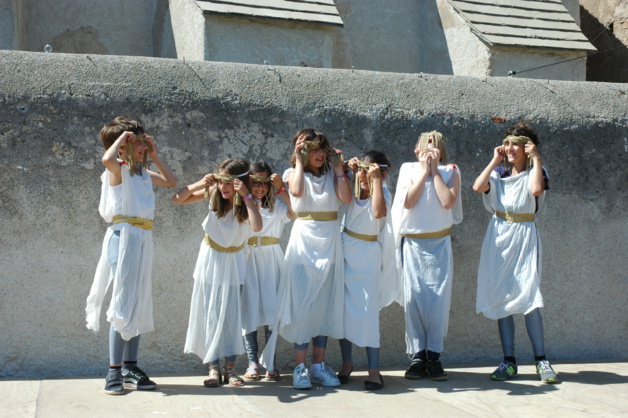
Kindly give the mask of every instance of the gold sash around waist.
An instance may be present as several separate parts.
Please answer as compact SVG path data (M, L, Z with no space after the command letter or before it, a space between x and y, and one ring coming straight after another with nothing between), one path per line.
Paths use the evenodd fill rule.
M279 244L280 241L279 238L273 237L264 236L260 237L252 237L248 239L248 244L255 247L271 245Z
M447 228L442 230L433 232L422 233L414 234L402 234L402 236L406 238L417 239L426 239L441 238L450 235L451 229L452 228Z
M496 211L495 214L498 217L505 220L510 223L519 222L535 222L535 217L534 213L507 213L499 211Z
M325 221L333 221L338 219L338 215L337 212L297 212L297 219L302 220Z
M370 235L357 233L350 230L345 227L343 230L345 234L346 234L351 237L359 240L368 241L370 242L377 241L378 236L376 235Z
M235 246L225 247L221 246L211 239L208 234L205 234L205 243L213 249L217 251L222 252L232 253L240 251L244 248L245 243L239 246Z
M152 230L153 225L154 221L142 218L123 216L125 215L115 215L113 218L113 224L128 223L134 226L144 229L148 230Z

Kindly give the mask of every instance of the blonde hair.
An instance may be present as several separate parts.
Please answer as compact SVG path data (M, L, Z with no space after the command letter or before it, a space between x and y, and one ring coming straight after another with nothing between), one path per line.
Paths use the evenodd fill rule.
M430 132L425 132L420 135L415 146L419 151L424 151L428 149L429 140L430 134L433 138L432 144L435 148L439 149L440 153L440 160L444 165L447 161L447 154L443 136L440 132L434 130Z

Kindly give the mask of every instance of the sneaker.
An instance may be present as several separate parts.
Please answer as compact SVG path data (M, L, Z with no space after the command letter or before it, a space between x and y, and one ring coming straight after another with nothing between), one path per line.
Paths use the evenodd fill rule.
M518 370L517 365L511 362L501 362L497 369L492 373L490 377L492 380L503 381L517 376L517 372Z
M536 371L540 376L542 383L554 383L558 381L557 377L557 373L553 370L548 360L543 360L536 362Z
M139 367L135 366L131 369L124 369L122 372L123 381L125 385L140 390L151 390L157 387L156 383L150 380L146 373L142 371Z
M426 360L417 357L412 359L412 362L410 366L406 371L404 375L404 378L414 380L422 378L425 374L427 370L427 365Z
M444 381L448 380L448 375L444 370L442 364L439 360L428 360L427 365L427 373L431 378L432 380L437 381Z
M313 368L310 370L311 382L317 384L319 384L323 386L334 387L340 386L341 384L335 372L328 366L326 366L322 361L320 369Z
M110 368L106 377L106 385L104 389L105 393L112 395L120 395L124 393L123 381L122 376L121 370L119 368L115 369L114 368Z
M310 373L303 363L300 363L295 369L293 375L293 387L296 389L311 389L312 386L311 383Z

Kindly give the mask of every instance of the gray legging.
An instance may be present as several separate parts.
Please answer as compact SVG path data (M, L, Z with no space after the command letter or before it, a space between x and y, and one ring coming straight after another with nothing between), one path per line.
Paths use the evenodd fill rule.
M258 353L258 345L257 338L258 334L257 330L249 333L245 334L244 341L245 348L249 364L259 364ZM267 343L272 333L268 325L264 326L265 338L265 342Z
M112 325L110 328L109 337L109 357L110 365L118 365L122 364L123 357L126 347L126 355L124 360L128 362L137 362L137 358L139 347L140 335L132 338L128 341L125 341ZM116 271L118 259L120 235L120 231L118 230L113 232L108 245L108 256L112 272Z
M528 335L530 339L535 357L545 356L543 325L542 316L538 308L525 315L525 322ZM504 357L514 357L515 335L515 327L513 315L506 317L498 320L498 325L500 336Z
M371 370L379 370L380 347L366 347L366 350L368 362L368 368ZM339 341L343 363L344 362L352 361L352 344L349 340L345 339L340 339Z

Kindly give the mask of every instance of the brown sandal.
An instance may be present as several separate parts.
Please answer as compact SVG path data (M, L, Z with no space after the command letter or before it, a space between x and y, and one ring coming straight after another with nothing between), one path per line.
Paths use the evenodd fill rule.
M242 386L244 385L244 381L242 378L235 374L234 370L234 367L229 367L225 366L223 375L225 384L229 384L229 386L237 387Z
M271 382L277 381L281 379L280 374L278 370L273 370L275 371L267 371L267 372L264 378L264 381Z
M250 365L249 365L245 374L243 377L244 381L249 382L254 382L260 380L259 371L257 364L252 364Z
M205 387L219 387L222 381L220 372L219 367L218 365L210 365L209 368L209 374L207 379L205 379L203 383Z

